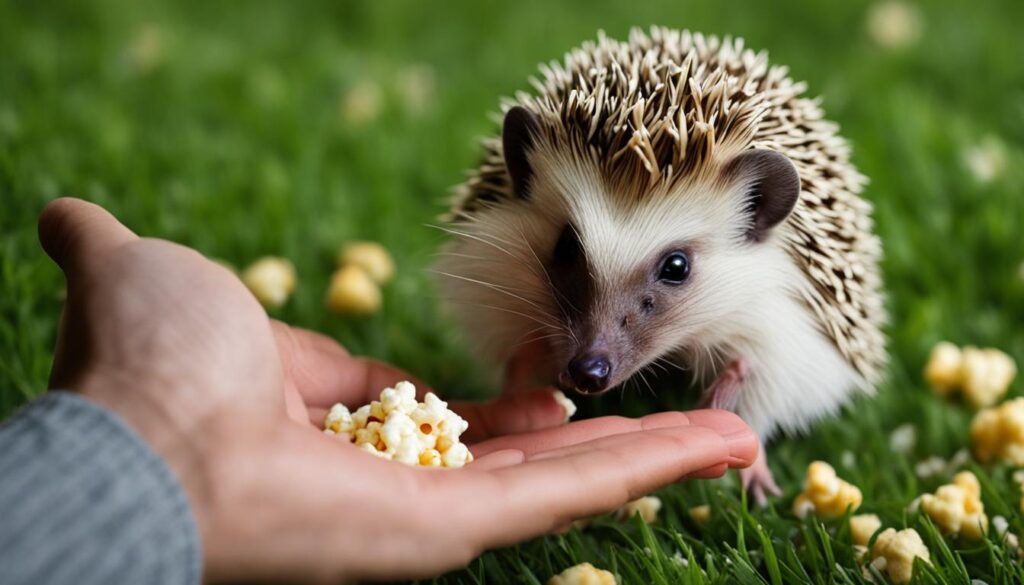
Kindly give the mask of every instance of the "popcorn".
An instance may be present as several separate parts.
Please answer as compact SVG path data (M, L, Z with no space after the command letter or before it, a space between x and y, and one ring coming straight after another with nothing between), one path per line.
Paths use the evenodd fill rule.
M568 422L577 411L576 405L560 390L553 391L553 396L556 402L562 406L565 412L565 422Z
M1015 534L1009 531L1009 522L1004 516L994 516L992 520L992 525L1000 541L1004 542L1008 549L1020 556L1024 552L1020 547L1019 537Z
M1019 466L1024 464L1024 398L1017 398L1003 403L997 407L984 409L978 412L971 423L970 430L973 451L978 459L984 463L997 459L1002 459Z
M1016 374L1016 364L1010 356L997 349L981 349L971 346L964 347L962 351L950 342L941 342L934 347L924 373L924 377L937 395L946 396L959 389L968 403L975 408L989 407L998 402L1006 393Z
M862 502L862 495L860 490L855 486L837 477L834 468L822 461L815 461L810 464L804 484L804 492L797 496L793 504L793 513L802 518L808 513L813 511L819 518L826 519L835 518L842 515L847 509L856 510Z
M381 245L375 242L367 241L353 241L345 245L339 252L337 258L337 264L339 268L354 266L362 269L379 285L385 284L393 278L395 271L394 263L388 251Z
M921 36L922 28L922 20L920 12L913 4L896 0L890 0L877 3L868 12L866 25L869 35L876 44L885 49L896 50L908 47L916 43Z
M656 521L660 510L662 507L662 501L657 496L645 496L627 503L616 512L616 517L621 521L626 521L632 518L635 514L639 514L641 518L645 523L650 524Z
M558 575L554 576L548 581L547 585L616 585L616 581L615 577L611 572L596 568L589 563L583 563L567 569Z
M980 497L980 485L974 474L968 471L957 473L952 483L939 487L935 494L926 494L921 496L920 507L940 528L944 533L972 540L981 539L987 529L988 523Z
M968 402L976 408L988 407L997 403L1006 393L1016 374L1016 364L1010 356L997 349L979 349L969 346L964 348L963 353L962 381L963 393Z
M240 276L241 280L263 306L269 308L277 308L285 304L296 285L296 276L294 267L288 260L277 257L265 257L256 261L243 271Z
M900 454L908 454L913 450L917 440L915 427L911 424L907 423L896 428L891 434L889 440L890 449L894 452Z
M709 520L711 515L711 509L709 505L705 504L692 507L688 510L688 514L692 520L698 524L703 524Z
M454 468L462 467L473 460L472 453L458 438L468 429L468 423L457 414L449 410L446 403L432 393L427 393L422 403L416 401L416 388L409 382L400 382L393 387L382 390L379 399L361 407L352 413L342 404L333 405L325 417L324 430L326 434L344 436L358 447L381 458L418 466Z
M924 378L936 394L945 397L952 393L961 384L962 352L957 346L949 342L944 341L934 345L924 371Z
M919 557L930 564L930 555L919 534L912 528L896 531L892 527L882 532L877 538L871 551L873 566L888 573L889 578L895 583L908 583L912 577L914 559Z
M858 514L850 517L849 521L852 540L855 545L860 546L866 546L870 540L871 536L881 528L882 523L878 516L874 514Z
M332 276L327 295L326 304L330 310L339 313L362 314L368 314L376 312L382 306L382 294L376 282L361 268L354 266L348 266L335 272Z

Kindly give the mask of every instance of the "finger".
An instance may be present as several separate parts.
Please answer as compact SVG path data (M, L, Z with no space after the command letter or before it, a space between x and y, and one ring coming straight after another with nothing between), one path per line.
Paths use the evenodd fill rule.
M524 433L563 425L567 420L565 408L556 400L552 389L546 388L537 390L507 394L487 403L469 402L452 402L449 407L469 422L469 426L463 438L466 442L471 443L498 436Z
M526 459L525 455L522 451L514 449L503 450L492 452L482 457L476 459L468 465L475 470L492 470L519 464L523 463Z
M712 479L721 477L727 472L730 467L728 463L724 462L689 474L685 477L686 480L697 479Z
M431 483L440 498L461 503L451 521L453 528L461 530L476 542L482 542L488 548L505 545L551 531L569 521L610 511L635 498L678 480L687 474L719 464L729 456L729 446L722 436L708 428L695 426L681 426L599 438L583 449L567 448L564 454L546 452L546 458L487 472L474 472L470 469L454 474L437 474Z
M474 456L483 456L493 451L511 448L521 450L529 456L541 452L581 443L608 436L672 426L682 426L690 424L687 414L680 412L669 412L650 415L640 418L631 418L612 416L589 419L525 434L502 436L487 440L472 446Z
M38 231L40 242L44 250L65 273L73 272L98 261L114 248L138 239L136 235L100 206L76 198L60 198L49 203L44 209L38 221Z
M378 397L381 390L406 379L416 386L419 397L431 390L425 384L402 370L375 360L351 356L344 348L331 338L316 332L290 326L277 320L271 322L286 378L294 383L297 391L310 409L311 417L315 419L321 411L339 402L353 408L365 404Z

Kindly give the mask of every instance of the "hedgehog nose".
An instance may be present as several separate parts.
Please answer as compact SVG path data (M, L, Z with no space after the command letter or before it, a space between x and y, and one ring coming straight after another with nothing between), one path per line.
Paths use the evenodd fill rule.
M586 354L575 357L568 365L569 374L576 387L580 391L587 393L599 392L606 389L612 369L609 359L604 354Z

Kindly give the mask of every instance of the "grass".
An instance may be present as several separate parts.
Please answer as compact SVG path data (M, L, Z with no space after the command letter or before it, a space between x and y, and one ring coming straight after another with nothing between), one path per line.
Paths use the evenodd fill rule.
M427 268L443 235L427 226L443 208L443 197L477 159L476 138L492 131L497 98L523 88L538 62L557 57L601 28L622 37L631 25L661 24L742 36L807 81L855 147L854 161L872 181L867 196L875 203L877 228L885 243L892 367L876 398L858 401L807 436L778 440L769 453L787 497L749 512L732 478L669 487L661 522L653 526L600 519L592 528L485 554L466 569L435 580L439 583L542 583L568 565L586 561L615 571L625 583L862 583L844 519L824 524L794 519L787 509L809 460L825 459L865 492L863 511L878 512L887 526L918 528L931 550L934 565L916 571L921 583L1022 583L1024 568L994 537L979 543L947 542L921 516L904 512L908 501L946 479L919 479L913 463L929 455L950 456L967 443L968 408L931 396L919 374L930 346L941 339L1002 348L1024 364L1024 239L1024 68L1020 67L1022 3L937 0L922 4L922 35L918 43L898 51L879 48L864 29L868 2L615 2L444 2L178 3L112 2L0 2L0 416L45 389L63 280L36 245L34 220L47 199L69 193L104 204L140 233L172 239L240 265L269 252L296 262L301 284L291 302L274 316L333 335L353 350L393 361L457 396L483 396L494 386L494 374L477 363L439 308ZM329 316L321 306L335 247L351 237L379 239L397 254L399 278L386 292L386 311L366 320ZM1024 531L1009 467L969 465L983 481L986 510L1009 518L1013 532ZM618 411L630 414L683 405L684 398L664 385L657 397L611 396L585 407L591 412ZM965 148L992 139L1006 155L1005 172L988 182L975 178L964 164ZM913 423L919 438L911 454L893 454L887 441L892 428ZM380 106L377 115L342 105L353 90ZM688 506L710 503L713 519L699 527L686 516Z

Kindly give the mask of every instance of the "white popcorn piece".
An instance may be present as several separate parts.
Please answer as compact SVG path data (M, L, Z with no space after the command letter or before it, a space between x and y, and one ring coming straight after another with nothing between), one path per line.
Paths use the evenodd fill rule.
M269 308L277 308L285 304L296 285L296 275L294 267L288 260L277 257L264 257L253 263L241 273L240 278L245 285L263 306Z
M558 575L551 577L546 585L616 585L616 581L615 577L610 571L595 568L591 563L583 563L567 569Z
M699 524L704 524L711 518L711 510L710 505L706 504L695 506L688 510L688 514L693 521Z
M346 437L358 447L380 457L412 465L451 468L461 467L472 461L473 457L467 446L460 442L460 436L468 427L468 423L455 413L449 410L446 402L429 392L422 403L416 401L416 389L410 382L401 382L382 391L379 399L350 413L344 405L338 404L332 407L325 418L325 433Z
M565 412L565 422L568 422L577 411L576 405L560 390L555 390L552 394L555 401L562 406Z
M921 36L923 26L920 11L914 4L898 0L886 0L878 3L871 7L868 13L866 23L868 34L877 45L887 50L897 50L906 48L915 44Z
M973 452L980 462L986 463L995 459L1005 460L1015 465L1024 465L1024 398L1017 398L1004 402L996 407L979 410L973 419L970 428Z
M894 452L900 454L907 454L911 452L916 444L916 429L912 424L906 423L894 429L890 436L889 441L890 449Z
M803 518L808 512L813 511L819 518L826 519L835 518L845 513L846 509L856 510L862 502L862 493L857 487L838 477L834 469L828 463L821 461L815 461L809 465L804 484L804 491L797 495L793 503L793 511L796 516Z
M392 258L388 251L379 243L368 241L353 241L345 245L339 252L337 258L337 266L341 268L352 266L360 268L379 285L383 285L393 278L395 271L395 266Z

